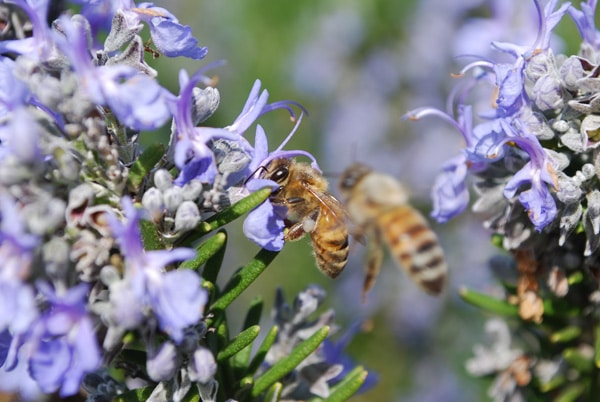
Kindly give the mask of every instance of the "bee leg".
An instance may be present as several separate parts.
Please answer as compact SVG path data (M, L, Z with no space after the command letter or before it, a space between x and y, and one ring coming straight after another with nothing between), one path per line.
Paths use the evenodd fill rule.
M306 233L310 233L314 231L319 214L319 210L316 209L301 220L301 221L294 224L289 227L285 235L285 240L294 241L299 239L303 237Z
M297 222L289 227L286 232L284 236L284 240L287 241L293 241L301 239L305 234L306 233L303 228L302 222Z
M374 285L377 277L379 274L384 255L383 251L381 234L379 230L373 230L371 236L371 241L368 246L367 264L365 268L365 278L363 283L362 298L362 302L365 303L367 294Z

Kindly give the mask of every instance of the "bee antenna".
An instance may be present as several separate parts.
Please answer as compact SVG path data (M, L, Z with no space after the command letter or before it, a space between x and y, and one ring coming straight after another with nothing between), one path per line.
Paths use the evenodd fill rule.
M244 187L248 182L248 181L254 177L259 171L264 171L268 172L268 170L266 166L261 165L255 169L248 177L244 182Z

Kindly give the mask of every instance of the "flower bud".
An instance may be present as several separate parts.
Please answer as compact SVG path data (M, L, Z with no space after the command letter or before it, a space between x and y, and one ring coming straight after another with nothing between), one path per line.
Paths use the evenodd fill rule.
M154 174L154 184L159 190L163 192L169 188L173 185L173 179L170 173L165 169L158 169Z
M193 229L197 225L201 218L200 213L198 207L194 202L190 201L183 201L179 206L176 213L175 220L175 230L179 232L180 231L187 231Z
M181 187L176 186L172 186L163 192L163 198L164 204L166 208L169 212L175 212L183 200L183 196Z

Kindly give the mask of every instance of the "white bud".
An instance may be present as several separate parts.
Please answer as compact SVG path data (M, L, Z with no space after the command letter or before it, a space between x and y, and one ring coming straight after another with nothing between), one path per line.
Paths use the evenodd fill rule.
M165 169L158 169L154 174L154 183L157 188L163 192L169 188L173 186L173 179L170 173Z
M177 210L175 218L175 230L179 232L180 231L186 231L191 230L196 227L199 222L201 218L200 213L198 207L194 202L190 201L185 201L180 204Z
M175 212L183 200L183 194L181 187L176 186L172 186L163 192L163 201L166 208L169 212Z

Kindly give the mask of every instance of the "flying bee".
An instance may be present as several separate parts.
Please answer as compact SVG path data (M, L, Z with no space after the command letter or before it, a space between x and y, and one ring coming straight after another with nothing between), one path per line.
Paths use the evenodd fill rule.
M337 277L346 265L349 251L348 238L348 229L346 223L346 214L343 207L339 201L327 192L328 182L319 171L307 163L298 162L289 158L277 158L270 162L266 167L262 177L277 182L281 186L274 191L270 198L272 205L287 207L285 240L293 241L302 238L306 233L310 234L314 254L318 268L332 278Z
M406 271L410 278L429 294L438 295L442 290L446 279L447 267L442 249L439 244L436 234L431 230L426 219L416 210L408 204L408 193L399 181L391 176L376 172L364 165L356 163L345 170L340 181L340 189L345 200L346 210L350 218L357 227L356 235L369 237L366 275L363 286L363 301L374 284L383 260L383 242L387 243L391 254L397 263Z

